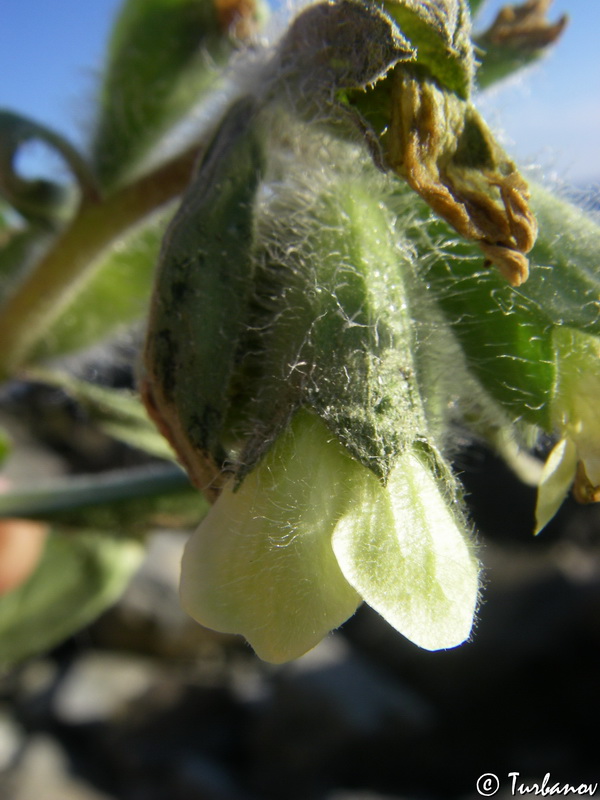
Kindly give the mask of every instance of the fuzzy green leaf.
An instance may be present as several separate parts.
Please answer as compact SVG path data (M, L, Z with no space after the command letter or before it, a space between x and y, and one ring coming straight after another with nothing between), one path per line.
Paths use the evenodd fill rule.
M539 230L537 241L531 253L531 259L534 266L530 279L521 287L523 294L533 303L556 325L565 325L590 334L600 335L600 224L580 208L556 196L542 187L531 184L532 206L538 220Z
M38 342L29 360L33 362L82 350L122 331L134 323L141 321L146 316L160 243L171 211L155 216L122 238L117 239L86 275L86 279L74 284L66 302Z
M136 540L114 538L108 534L83 530L74 537L56 531L50 535L42 560L35 572L23 585L0 598L0 667L6 668L28 657L51 647L92 621L119 597L143 556L143 548Z
M253 204L264 164L260 131L253 102L243 99L230 109L207 151L166 235L157 273L146 343L143 391L148 408L201 489L208 482L203 471L206 454L220 466L224 458L222 422L230 402L230 384L240 336L245 326L247 309L252 288L254 225Z
M29 371L28 376L61 388L80 404L89 419L96 423L107 435L156 457L168 460L174 460L175 456L165 439L159 434L149 418L139 396L130 391L99 386L75 378L67 373L42 370Z
M255 431L241 456L242 471L255 465L298 404L312 407L356 459L385 481L399 452L416 438L427 441L428 433L416 379L413 358L415 332L410 323L409 302L397 262L411 270L410 256L394 243L391 217L371 193L368 182L340 180L312 199L308 208L297 205L303 190L300 182L277 187L272 203L264 212L265 253L256 270L253 307L241 351L247 353L238 382L245 391L239 395L238 408L247 429ZM240 410L246 397L251 400Z
M526 294L530 280L517 289L507 284L496 271L485 267L476 246L457 238L446 223L431 216L424 206L416 204L406 192L399 191L393 196L392 207L397 214L400 231L423 256L419 269L424 282L424 290L437 305L452 328L463 350L469 368L490 395L507 410L511 418L523 419L551 430L549 403L555 383L554 349L551 341L552 319L538 302Z
M474 67L472 47L470 37L470 18L466 0L385 0L383 5L385 9L398 24L402 32L416 49L416 63L426 68L445 89L455 92L466 100L470 93Z
M537 304L520 290L509 286L493 271L483 268L480 259L468 255L468 247L459 244L434 259L426 273L427 282L437 296L438 302L462 346L470 368L487 391L515 418L520 418L549 429L549 404L555 381L554 353L551 338L552 324Z
M523 419L551 431L550 404L556 381L556 364L552 332L556 326L568 326L597 335L600 331L600 273L598 269L598 254L600 250L600 227L581 210L534 185L532 190L532 207L539 224L539 234L531 255L532 267L529 279L517 289L507 285L492 271L484 267L473 246L455 239L447 226L436 219L407 226L405 231L414 241L421 252L431 251L424 273L428 286L460 341L472 371L491 395L514 417ZM426 211L422 208L419 212L422 221L426 218ZM407 214L400 205L397 212Z
M409 301L398 264L402 263L405 275L411 269L410 258L392 241L390 221L378 203L356 184L346 186L340 183L336 197L324 198L315 208L301 253L314 273L314 285L305 347L298 352L299 360L312 363L303 393L309 403L356 458L381 478L386 479L399 452L416 439L427 440L427 427L415 374L414 357L416 342L410 320Z
M229 35L226 19L219 15L218 4L212 0L127 0L122 7L109 44L108 61L100 94L100 113L93 141L93 160L103 186L111 187L123 180L173 124L182 119L189 110L218 83L222 68L233 51L233 41ZM244 5L239 3L239 13L251 19L256 14L254 3Z

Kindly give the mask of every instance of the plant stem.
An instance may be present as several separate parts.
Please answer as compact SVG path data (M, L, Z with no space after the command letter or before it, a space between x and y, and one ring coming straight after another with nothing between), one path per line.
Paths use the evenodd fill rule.
M173 464L152 464L152 465L112 471L101 474L71 476L25 491L9 492L0 496L0 517L25 517L42 515L94 505L108 504L137 497L146 497L176 491L189 486L189 481L182 469Z
M49 250L8 299L0 312L0 378L6 378L25 362L32 349L43 335L49 324L60 312L77 290L77 286L89 277L99 256L114 240L149 214L181 193L187 184L200 148L196 145L142 178L99 201L84 199L78 212L67 228L61 232Z

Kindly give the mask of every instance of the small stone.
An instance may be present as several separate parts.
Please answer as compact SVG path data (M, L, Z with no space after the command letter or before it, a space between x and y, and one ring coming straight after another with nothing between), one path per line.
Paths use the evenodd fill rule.
M17 755L23 743L23 733L18 725L7 715L0 711L0 773L6 770L11 766Z
M70 724L82 724L110 720L128 704L144 695L158 678L158 668L148 660L133 656L96 652L89 652L82 656L70 669L56 691L53 704L56 716L63 722Z
M12 789L6 800L115 800L115 798L99 792L72 778L69 774L68 760L64 752L56 742L43 735L37 735L31 738L22 759L11 780Z

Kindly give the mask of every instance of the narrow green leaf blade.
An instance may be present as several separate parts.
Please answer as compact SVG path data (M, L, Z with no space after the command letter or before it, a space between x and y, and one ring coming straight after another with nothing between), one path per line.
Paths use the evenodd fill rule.
M152 217L125 237L119 238L91 269L84 280L74 284L66 303L39 340L30 358L29 363L80 351L122 331L130 325L143 319L147 313L156 262L160 248L160 244L169 216L173 213L171 208Z
M174 460L175 455L163 436L160 435L151 421L138 395L131 391L96 385L76 378L65 372L42 370L33 370L28 373L28 377L38 379L44 382L61 388L80 404L90 420L94 422L109 436L161 459Z
M109 46L108 61L100 96L100 113L93 143L93 160L103 186L111 187L120 182L140 161L168 128L178 121L205 95L217 85L221 69L233 51L233 42L228 33L227 19L220 15L215 0L126 0L115 25ZM254 3L236 5L234 9L252 21L256 12Z

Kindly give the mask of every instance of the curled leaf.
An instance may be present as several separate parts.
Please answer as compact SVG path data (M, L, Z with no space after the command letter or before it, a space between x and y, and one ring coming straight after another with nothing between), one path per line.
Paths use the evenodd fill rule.
M546 14L553 0L528 0L522 4L503 6L490 28L475 38L475 43L481 52L481 62L477 74L477 84L483 88L523 67L542 56L549 46L555 43L561 35L568 22L568 15L563 15L554 23L547 21Z
M553 0L528 0L524 3L504 6L500 11L491 26L481 37L479 41L521 50L537 50L542 49L555 42L561 34L567 22L567 15L562 15L555 23L551 23L546 19L546 14Z
M83 197L93 198L97 196L96 185L90 169L83 158L71 144L56 132L27 118L6 110L0 110L0 193L25 218L34 222L53 224L60 221L71 204L71 195L67 187L45 179L32 180L21 177L15 169L15 160L22 145L32 140L39 140L57 152L70 169L78 182Z

